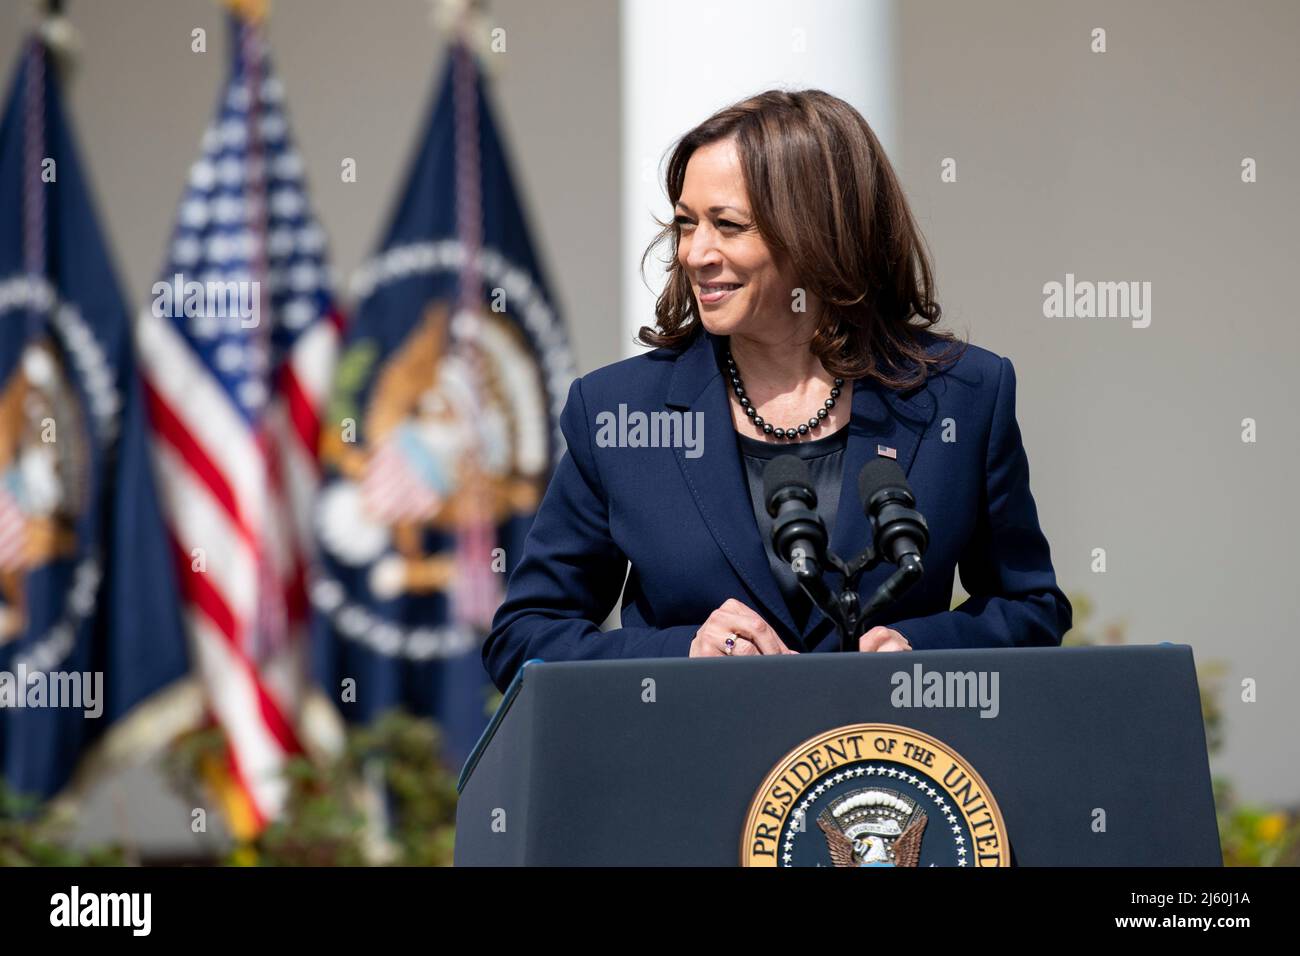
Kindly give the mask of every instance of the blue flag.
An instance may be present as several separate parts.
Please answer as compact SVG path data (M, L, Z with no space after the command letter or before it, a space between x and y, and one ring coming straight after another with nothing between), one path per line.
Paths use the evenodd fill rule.
M322 423L323 484L317 512L321 564L310 595L316 612L313 647L318 678L349 720L364 722L396 706L437 720L444 730L449 758L464 759L485 724L490 687L479 649L563 443L557 422L574 372L568 341L534 251L477 64L463 44L452 45L413 167L379 253L360 270L352 286L357 300Z
M0 131L0 459L0 766L11 789L48 798L68 782L84 749L132 708L188 670L168 550L153 491L139 387L133 366L131 328L94 213L53 67L41 42L28 42L10 87Z

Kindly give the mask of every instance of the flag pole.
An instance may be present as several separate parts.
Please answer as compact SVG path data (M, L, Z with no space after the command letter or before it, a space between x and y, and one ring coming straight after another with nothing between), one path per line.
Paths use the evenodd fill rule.
M39 31L28 41L24 61L24 102L22 220L22 247L24 271L33 293L30 297L24 339L28 344L40 334L44 320L45 310L40 303L44 296L36 293L46 284L47 264L46 206L43 175L46 152L46 50L44 41Z
M486 377L482 317L484 301L480 262L484 231L479 104L481 75L478 68L474 39L485 36L481 0L439 0L439 14L450 29L455 132L456 230L463 257L459 278L457 302L450 331L452 345L467 365L475 408L483 404ZM452 587L452 614L460 624L487 632L500 599L498 575L491 569L491 553L497 545L496 511L485 477L486 460L482 448L476 445L467 457L468 482L461 490L465 506L456 523L456 574Z

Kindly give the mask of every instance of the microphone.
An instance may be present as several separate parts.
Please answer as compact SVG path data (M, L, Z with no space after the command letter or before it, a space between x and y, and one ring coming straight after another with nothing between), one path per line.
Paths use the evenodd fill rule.
M858 486L860 499L868 517L876 529L875 538L878 553L896 565L917 565L929 542L928 527L923 516L915 508L915 498L903 472L894 459L879 457L865 464L859 475Z
M763 497L768 513L773 518L772 539L776 552L783 560L791 563L792 569L799 578L814 579L820 576L828 542L825 524L816 512L817 498L806 463L796 455L781 455L771 460L763 471Z
M921 556L929 545L929 531L924 518L915 508L915 497L901 469L893 459L876 458L859 472L858 491L872 528L874 544L848 565L828 549L828 530L816 511L817 498L805 460L789 454L772 459L763 471L763 500L773 523L771 538L775 553L790 564L802 589L836 626L842 651L854 650L870 616L897 599L923 575ZM860 606L856 583L861 572L876 566L882 558L899 566L877 589L866 606ZM844 577L843 586L832 590L821 577L826 562Z

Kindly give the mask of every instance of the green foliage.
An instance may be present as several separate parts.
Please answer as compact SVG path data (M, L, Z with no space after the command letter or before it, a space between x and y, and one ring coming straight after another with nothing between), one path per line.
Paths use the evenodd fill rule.
M441 732L433 722L394 712L382 717L369 727L354 732L349 742L349 760L354 773L361 773L365 767L376 767L393 800L393 811L390 829L398 850L395 862L401 865L428 866L446 866L452 863L455 817L457 799L456 776L441 759L443 744Z
M368 726L349 728L344 753L334 761L318 761L298 757L286 766L288 794L284 813L249 844L235 847L224 862L235 865L292 866L356 866L372 864L443 866L452 864L457 779L441 758L443 743L440 731L431 721L392 711ZM169 777L179 793L201 805L194 795L205 764L221 758L225 743L219 729L180 742L169 759Z
M1294 812L1238 804L1232 793L1230 784L1222 780L1215 780L1216 806L1220 807L1219 818L1219 831L1225 866L1300 866L1300 820Z
M368 864L363 840L366 821L346 760L328 764L318 764L300 756L286 764L285 775L289 789L285 811L280 819L270 824L250 847L237 847L229 862L237 864L253 862L266 866L359 866Z
M1197 668L1197 673L1208 752L1213 755L1222 749L1224 742L1224 730L1223 709L1220 701L1224 682L1228 670L1225 661L1211 660L1201 663Z
M0 778L0 867L27 866L55 866L74 867L123 865L126 861L124 851L115 846L77 850L68 846L68 834L72 821L66 817L43 807L38 799L16 793Z
M162 757L161 767L164 777L189 807L199 807L205 804L201 783L204 777L203 766L206 761L218 761L222 759L225 745L225 734L219 727L210 727L182 735L173 741Z
M374 341L367 339L359 341L343 352L336 368L334 388L328 400L328 407L323 420L329 422L341 422L348 418L359 419L356 396L363 387L379 354L378 346Z

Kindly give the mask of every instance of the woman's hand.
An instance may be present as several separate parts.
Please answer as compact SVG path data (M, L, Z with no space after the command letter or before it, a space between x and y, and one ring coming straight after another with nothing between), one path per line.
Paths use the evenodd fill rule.
M911 645L903 635L897 631L883 626L875 626L859 637L859 652L881 652L904 651L912 650Z
M735 599L729 599L713 612L697 632L690 648L690 657L733 656L793 654L798 652L788 648L771 627L753 610ZM732 640L732 646L728 647L727 640Z

